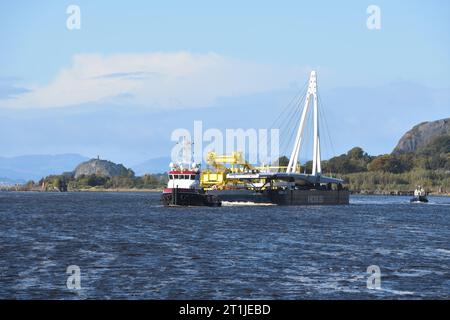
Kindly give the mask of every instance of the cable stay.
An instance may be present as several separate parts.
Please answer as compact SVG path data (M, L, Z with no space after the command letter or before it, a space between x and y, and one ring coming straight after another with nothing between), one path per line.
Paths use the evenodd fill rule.
M273 123L272 128L277 127L283 130L284 137L281 141L280 151L284 151L289 145L293 145L286 170L279 170L284 167L278 167L264 166L254 168L259 172L250 174L244 173L228 173L226 178L243 179L255 179L255 173L259 179L265 179L269 181L277 180L294 181L302 184L306 183L311 185L330 184L334 183L340 185L344 180L322 175L322 150L321 128L319 128L319 117L321 123L325 124L326 132L331 140L319 98L317 87L317 75L315 71L312 71L307 82L276 118ZM312 168L310 173L301 173L301 168L299 165L299 154L308 155L309 146L307 150L308 140L312 140ZM279 169L273 173L272 169Z

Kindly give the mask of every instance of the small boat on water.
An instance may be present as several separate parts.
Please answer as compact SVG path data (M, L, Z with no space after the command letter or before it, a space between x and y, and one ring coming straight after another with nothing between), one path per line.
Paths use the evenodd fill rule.
M420 186L419 186L415 189L414 193L414 197L411 199L410 200L411 203L418 203L416 202L423 203L427 203L428 201L426 191Z

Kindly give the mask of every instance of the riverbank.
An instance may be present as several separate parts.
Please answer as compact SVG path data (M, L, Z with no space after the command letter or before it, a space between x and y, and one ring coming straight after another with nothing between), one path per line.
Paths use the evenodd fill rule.
M351 191L351 195L365 195L372 196L370 195L379 196L412 196L414 195L414 191L389 191L369 190L362 190L358 191ZM450 196L450 193L444 192L428 192L427 194L431 196Z
M76 189L66 191L68 192L106 192L127 193L134 192L139 193L141 192L160 193L164 190L161 188L104 188L92 187L94 188L82 189ZM351 190L351 195L386 196L413 196L414 191L382 190ZM53 193L57 193L61 191L56 190L29 189L18 187L0 188L0 192L30 192ZM450 196L450 193L446 192L432 192L432 191L427 194L433 196Z
M344 174L339 177L345 180L344 185L356 194L401 195L411 195L418 185L422 186L428 194L439 195L450 195L450 172L443 170L416 170L418 171L401 173L396 174L387 172L364 172Z

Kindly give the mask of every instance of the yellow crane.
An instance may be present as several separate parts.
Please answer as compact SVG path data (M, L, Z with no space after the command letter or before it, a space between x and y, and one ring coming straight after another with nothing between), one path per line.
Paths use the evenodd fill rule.
M200 177L200 183L203 188L208 189L223 189L240 187L241 188L252 188L255 184L265 185L265 179L255 179L251 181L248 180L244 181L237 178L227 178L227 174L231 173L235 174L244 173L275 172L286 172L286 166L277 166L265 165L256 167L247 162L244 158L242 152L236 151L228 155L219 155L212 151L207 153L207 166L206 170L203 170ZM298 165L296 170L300 171L300 167Z
M213 151L207 153L207 162L208 168L201 173L200 183L204 188L223 189L230 183L236 185L240 181L228 181L226 177L227 173L233 173L248 172L256 169L243 158L242 152L233 152L229 155L218 155Z

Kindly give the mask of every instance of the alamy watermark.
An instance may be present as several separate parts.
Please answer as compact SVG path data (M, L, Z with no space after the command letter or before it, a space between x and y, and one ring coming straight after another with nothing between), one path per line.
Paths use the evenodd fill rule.
M236 151L241 152L247 159L250 164L269 164L276 165L279 157L279 129L258 129L252 128L244 129L240 128L234 129L225 129L225 132L216 128L211 128L204 130L202 121L194 121L193 135L187 128L179 128L174 130L171 135L171 141L177 142L173 148L171 154L172 161L177 162L189 162L192 157L195 163L201 163L206 160L208 152L212 151L219 155L228 155ZM182 140L190 142L188 146L182 144Z
M379 266L377 265L372 265L367 268L367 273L371 275L367 278L367 288L370 289L381 289L381 271Z
M67 267L66 272L69 276L66 283L68 289L73 290L80 290L81 288L81 270L79 266L75 265L71 265Z
M369 30L380 30L381 28L381 10L379 6L375 5L369 5L366 10L366 13L369 15L366 21L366 25Z
M77 5L69 5L66 10L66 13L69 15L66 21L66 26L68 30L77 30L81 29L81 11L79 6Z

